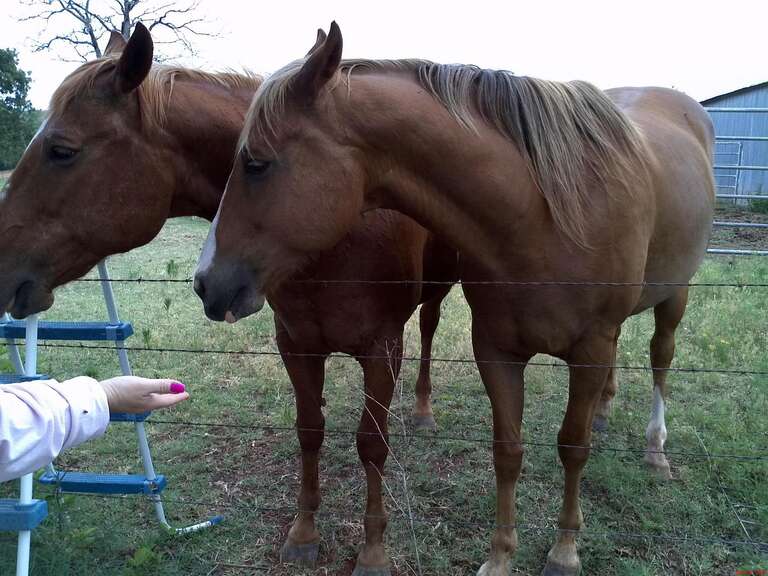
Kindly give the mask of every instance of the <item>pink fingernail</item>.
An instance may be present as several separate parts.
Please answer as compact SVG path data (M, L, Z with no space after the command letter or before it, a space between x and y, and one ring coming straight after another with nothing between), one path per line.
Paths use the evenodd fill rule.
M170 386L170 392L174 394L177 394L185 392L185 386L183 383L177 382L172 382Z

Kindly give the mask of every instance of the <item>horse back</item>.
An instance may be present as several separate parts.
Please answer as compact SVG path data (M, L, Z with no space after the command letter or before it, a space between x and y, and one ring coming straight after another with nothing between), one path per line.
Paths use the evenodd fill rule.
M635 121L638 126L647 130L647 124L663 123L669 129L675 128L692 136L711 158L715 140L714 127L708 113L697 101L676 90L659 87L623 87L606 90L606 93L622 111Z
M673 89L655 88L619 88L606 91L610 98L632 119L643 135L648 149L651 190L655 207L653 232L650 240L644 279L649 282L689 282L704 257L711 230L714 208L715 193L712 163L714 140L714 128L708 114L698 102ZM655 305L669 297L673 288L654 287L646 290L635 312Z

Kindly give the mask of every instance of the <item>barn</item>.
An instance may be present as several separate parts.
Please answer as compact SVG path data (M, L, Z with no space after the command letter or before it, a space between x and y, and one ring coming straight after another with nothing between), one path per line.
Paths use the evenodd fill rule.
M717 139L714 162L716 166L768 167L768 81L742 88L703 100L701 104L709 109L713 120ZM719 195L768 195L768 172L764 169L738 169L716 168L715 172Z

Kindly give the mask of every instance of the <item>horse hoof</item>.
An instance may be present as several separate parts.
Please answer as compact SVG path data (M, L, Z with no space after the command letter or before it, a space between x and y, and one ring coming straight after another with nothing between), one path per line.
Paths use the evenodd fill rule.
M644 461L646 465L658 479L665 481L673 479L672 477L669 463L664 453L660 450L654 450L645 452Z
M579 560L574 566L566 566L555 563L548 559L546 564L542 572L541 576L578 576L581 571L581 564Z
M437 428L436 422L433 415L429 414L430 415L413 415L413 425L416 430L435 431Z
M498 562L490 561L486 561L481 567L476 576L508 576L509 572L507 569L507 564Z
M653 457L646 456L645 463L653 475L658 479L664 481L672 480L672 476L670 466L666 458L660 459Z
M595 432L603 433L607 432L608 428L608 421L606 417L602 415L595 415L593 419L592 426L592 430Z
M319 542L303 544L297 544L287 540L282 547L280 553L280 561L283 563L292 563L312 567L316 564L319 553Z
M390 568L388 566L382 567L363 566L358 563L353 571L352 576L391 576Z

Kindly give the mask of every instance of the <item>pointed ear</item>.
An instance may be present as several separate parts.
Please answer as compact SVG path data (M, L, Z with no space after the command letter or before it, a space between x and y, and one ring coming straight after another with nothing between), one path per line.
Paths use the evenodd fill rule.
M150 33L143 24L137 23L134 31L122 52L115 71L115 85L118 93L125 94L135 90L147 76L152 65L153 51L153 43Z
M338 69L341 60L343 41L339 27L334 20L331 24L328 36L317 46L311 51L302 67L294 78L292 85L292 93L297 97L307 103L313 102L326 83L331 79Z
M121 33L113 29L110 33L110 38L106 47L103 52L105 56L113 54L121 53L124 49L127 43Z
M305 57L309 57L312 53L316 51L319 46L326 40L327 36L325 32L320 28L317 31L317 36L316 41L312 48L308 51Z

